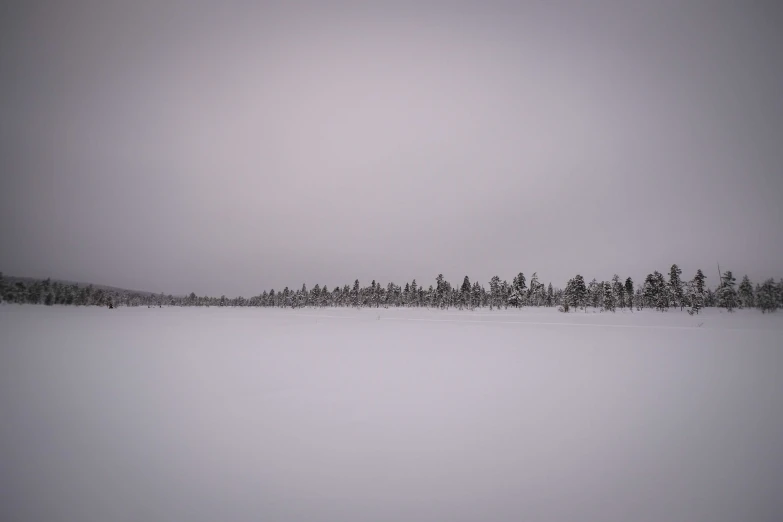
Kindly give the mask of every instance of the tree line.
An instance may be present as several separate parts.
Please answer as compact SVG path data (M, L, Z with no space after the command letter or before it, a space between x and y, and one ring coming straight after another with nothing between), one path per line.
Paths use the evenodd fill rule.
M629 277L623 280L616 274L610 282L593 280L588 283L578 274L567 282L563 289L553 287L552 283L544 284L534 272L529 281L521 271L510 283L494 275L488 283L488 288L465 277L460 285L452 285L440 273L433 284L426 288L415 280L402 286L391 282L384 286L373 280L369 286L361 286L357 278L352 285L337 286L331 290L316 284L309 290L304 283L300 289L270 290L249 298L240 296L235 298L190 295L178 296L96 288L90 285L65 284L47 279L27 283L6 281L0 272L0 301L8 303L115 307L120 306L237 306L291 308L314 307L370 307L374 308L421 307L445 309L502 309L528 307L557 307L562 313L591 308L604 311L652 309L662 311L679 308L695 315L704 307L718 307L730 310L755 307L765 313L783 307L783 279L776 283L772 278L754 286L746 275L738 286L731 271L723 272L715 289L708 288L705 274L699 269L691 280L683 280L681 269L674 263L667 276L655 270L638 285Z

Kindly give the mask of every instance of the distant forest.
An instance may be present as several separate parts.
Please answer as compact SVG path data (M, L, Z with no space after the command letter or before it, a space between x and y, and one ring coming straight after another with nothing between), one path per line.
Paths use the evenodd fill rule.
M630 277L623 280L616 275L609 281L585 281L581 275L575 275L562 289L540 282L536 272L528 280L521 271L510 283L495 276L488 283L488 288L465 277L461 285L453 285L438 274L434 285L425 286L413 281L402 286L390 282L385 286L372 281L370 285L362 287L359 281L330 290L317 284L311 288L271 290L250 298L240 297L181 296L137 292L107 287L21 278L5 278L0 272L0 299L3 303L118 307L123 306L211 306L296 308L311 307L363 307L380 308L414 307L472 309L478 308L499 309L530 307L557 307L563 313L591 307L605 311L654 309L660 311L687 309L689 314L698 314L703 307L718 307L730 310L755 307L763 312L772 312L783 306L783 279L776 283L772 278L754 286L746 275L738 285L731 271L723 272L715 290L707 287L705 274L699 269L691 280L682 280L682 271L676 264L671 266L668 276L656 271L648 275L641 284L635 284Z

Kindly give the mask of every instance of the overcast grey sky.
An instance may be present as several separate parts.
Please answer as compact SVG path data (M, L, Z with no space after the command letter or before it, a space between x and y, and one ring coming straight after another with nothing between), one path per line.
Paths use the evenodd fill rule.
M579 271L588 280L643 275L678 262L689 279L700 266L715 285L716 264L757 279L783 276L783 11L775 2L486 2L464 3L386 2L241 5L228 2L72 2L5 2L0 25L0 269L7 274L65 278L153 291L252 295L273 287L395 280L432 283L439 272L454 283L467 274L485 284L495 274L510 280L519 270L560 286Z

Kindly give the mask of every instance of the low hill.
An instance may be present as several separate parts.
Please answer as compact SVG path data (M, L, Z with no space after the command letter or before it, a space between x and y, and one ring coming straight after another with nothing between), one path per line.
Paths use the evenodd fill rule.
M49 279L50 283L58 283L62 285L75 286L82 288L91 286L96 290L100 289L109 292L124 294L134 294L142 296L158 295L159 293L129 289L105 285L56 279ZM2 277L7 284L13 285L17 282L21 282L28 286L36 282L42 283L47 279L29 277L13 276L2 274Z

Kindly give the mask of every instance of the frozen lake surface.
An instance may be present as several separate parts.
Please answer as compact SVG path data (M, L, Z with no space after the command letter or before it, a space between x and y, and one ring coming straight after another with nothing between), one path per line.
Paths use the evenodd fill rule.
M679 312L559 313L552 309L466 312L391 309L329 310L86 308L2 305L0 309L0 519L4 521L508 521L779 521L783 510L783 313L764 315L754 310L730 314L711 309L698 318Z

